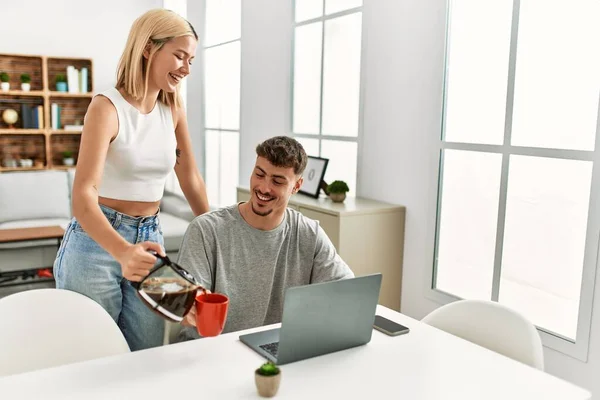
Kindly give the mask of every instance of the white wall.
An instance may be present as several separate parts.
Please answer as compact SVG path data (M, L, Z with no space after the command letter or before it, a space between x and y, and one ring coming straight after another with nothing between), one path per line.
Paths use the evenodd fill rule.
M440 133L442 100L446 0L364 0L365 63L364 138L359 157L359 195L405 205L407 213L402 305L404 313L419 319L439 305L425 297L428 272L432 265L435 213L437 164L433 143ZM244 0L242 16L242 44L241 143L240 184L247 184L255 158L254 148L257 143L270 136L289 133L290 118L291 2L279 0ZM594 348L596 341L592 333L589 363L584 363L549 349L545 351L547 371L600 394L600 381L593 379L600 362L600 351ZM592 332L600 332L600 318L594 318Z
M18 1L0 0L2 19L0 26L0 53L92 58L93 62L94 91L99 92L111 87L116 82L116 69L119 58L126 42L131 25L136 18L149 9L162 7L162 0L114 0L92 1L64 0L24 0Z
M288 133L290 124L290 94L292 22L292 10L291 1L271 0L242 1L241 72L241 91L240 184L249 185L250 174L253 169L256 157L255 146L269 137Z

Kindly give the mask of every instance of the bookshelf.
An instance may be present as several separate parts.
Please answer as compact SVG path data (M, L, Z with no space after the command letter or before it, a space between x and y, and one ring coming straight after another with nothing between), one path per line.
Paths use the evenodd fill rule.
M81 132L76 130L65 130L64 125L82 125L85 114L93 96L93 63L91 59L32 55L0 54L0 72L7 72L10 77L10 91L0 91L0 172L73 168L63 165L62 156L63 151L72 151L76 162L78 153ZM55 79L60 74L67 76L67 66L72 66L79 70L87 68L87 93L76 93L60 92L56 90ZM42 106L43 129L25 129L21 105L27 105L32 108ZM4 121L1 114L8 108L15 110L19 116L19 120L10 128ZM52 129L51 107L54 102L60 107L61 126L57 129ZM20 75L25 73L31 76L30 91L21 91ZM29 159L34 161L32 167L21 167L20 160ZM18 165L13 165L7 160L12 160Z

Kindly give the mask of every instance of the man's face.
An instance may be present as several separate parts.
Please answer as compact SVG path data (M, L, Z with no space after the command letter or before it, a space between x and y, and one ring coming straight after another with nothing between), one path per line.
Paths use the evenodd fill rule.
M260 216L267 216L278 211L284 211L287 207L290 196L298 190L302 183L303 179L295 174L293 168L277 167L273 165L265 158L261 157L257 157L255 167L250 180L251 194L250 204L254 213Z

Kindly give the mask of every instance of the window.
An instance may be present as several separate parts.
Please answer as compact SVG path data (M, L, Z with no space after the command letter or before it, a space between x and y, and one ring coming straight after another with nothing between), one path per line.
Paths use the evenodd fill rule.
M303 144L308 154L330 159L324 180L329 183L334 180L345 180L350 188L350 194L356 193L357 160L360 119L362 12L362 0L295 0L295 26L293 64L293 94L292 135Z
M171 10L175 12L184 18L187 18L187 0L163 0L163 8ZM165 186L165 190L178 195L183 196L183 192L180 186L176 175L174 170L168 175ZM187 113L187 79L183 79L180 84L180 94L182 98L184 107Z
M241 0L206 0L204 44L204 115L205 137L205 178L209 199L214 206L226 206L236 203L236 190L239 175L240 83L241 10Z
M443 130L440 142L440 166L435 260L432 279L432 295L444 301L457 297L498 301L522 313L537 325L541 332L544 344L582 359L587 357L596 257L598 249L598 175L593 173L600 153L596 146L600 84L600 30L595 18L600 14L600 3L596 0L525 0L486 2L475 0L452 0L450 4L446 61Z

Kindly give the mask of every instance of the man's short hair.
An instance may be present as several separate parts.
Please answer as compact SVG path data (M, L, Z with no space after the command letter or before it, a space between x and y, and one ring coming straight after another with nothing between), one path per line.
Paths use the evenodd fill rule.
M301 175L305 170L307 163L307 156L303 147L298 141L293 138L285 136L277 136L266 140L258 145L256 148L257 155L266 159L272 164L277 167L293 168L296 175Z

